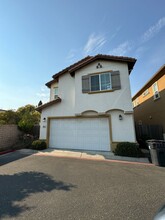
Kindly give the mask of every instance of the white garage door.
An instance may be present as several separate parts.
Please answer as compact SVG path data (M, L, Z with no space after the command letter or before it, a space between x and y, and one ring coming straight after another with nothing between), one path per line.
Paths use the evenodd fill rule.
M109 122L107 118L73 118L69 119L51 119L50 122L50 128L49 147L53 148L68 149L76 149L106 151L110 151L110 143L109 126Z

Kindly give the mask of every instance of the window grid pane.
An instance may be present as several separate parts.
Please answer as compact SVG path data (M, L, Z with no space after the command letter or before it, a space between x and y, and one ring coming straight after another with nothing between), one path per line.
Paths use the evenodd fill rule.
M109 71L108 73L104 73L91 76L91 91L97 91L108 90L112 89L111 82L111 74Z
M99 79L99 75L94 75L96 76L91 76L91 91L96 91L100 90Z
M153 85L153 91L154 93L158 92L158 88L157 83L156 81Z
M55 87L54 90L54 95L58 95L58 87Z
M105 73L100 75L101 83L101 90L107 90L111 89L111 84L110 73Z

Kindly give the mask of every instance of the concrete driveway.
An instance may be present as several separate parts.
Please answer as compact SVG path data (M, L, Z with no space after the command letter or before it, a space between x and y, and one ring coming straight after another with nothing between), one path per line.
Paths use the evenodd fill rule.
M59 158L51 156L35 155L27 155L24 158L15 160L0 167L0 219L52 219L69 220L73 219L77 220L92 219L114 219L151 220L156 211L165 201L165 168L139 164L130 164L113 162L88 160L65 158ZM12 156L12 152L8 157Z

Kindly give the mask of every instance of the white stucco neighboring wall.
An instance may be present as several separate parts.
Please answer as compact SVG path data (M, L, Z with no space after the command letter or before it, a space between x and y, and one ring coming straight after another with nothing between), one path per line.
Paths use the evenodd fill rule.
M132 114L128 115L123 114L125 111L133 111L131 99L130 83L129 80L128 67L126 63L107 61L99 61L103 68L97 69L96 66L99 63L96 61L88 65L75 72L75 76L73 77L68 73L64 74L59 77L58 86L59 97L61 98L61 102L45 108L42 110L41 119L40 139L46 139L47 129L47 117L70 116L74 116L86 112L86 116L90 110L90 112L94 111L94 116L98 113L106 113L110 114L111 118L112 134L112 141L116 142L123 141L135 141L135 134L133 116ZM107 71L111 71L120 71L121 89L111 92L87 94L88 93L82 93L82 76L85 75ZM54 92L53 88L57 86L57 82L51 85L50 94L50 101L54 99ZM119 120L119 114L123 115L123 120ZM43 122L43 118L46 118L46 122Z
M114 142L120 142L124 141L135 142L136 139L135 134L134 121L132 115L133 114L124 114L124 112L117 110L112 110L107 113L110 114L111 118L112 136L113 143ZM119 120L119 115L123 116L122 117L122 120Z
M46 139L47 125L47 119L48 117L69 116L74 116L75 114L75 82L74 78L69 75L71 74L63 74L59 79L58 86L58 90L59 96L62 100L61 102L50 106L43 109L41 114L40 133L40 139ZM50 91L50 101L54 100L54 93L53 88L58 85L56 83L52 85ZM45 117L46 121L44 123L43 120Z
M96 67L98 62L94 62L83 68L77 71L75 75L75 101L76 99L75 106L75 113L79 113L83 112L87 110L94 110L98 112L105 112L112 109L121 109L125 111L133 111L131 97L130 85L127 64L123 63L106 61L100 61L102 68L98 69ZM82 76L90 74L95 73L110 71L110 70L115 71L120 71L121 86L121 90L116 90L112 92L94 93L90 94L86 93L82 93Z

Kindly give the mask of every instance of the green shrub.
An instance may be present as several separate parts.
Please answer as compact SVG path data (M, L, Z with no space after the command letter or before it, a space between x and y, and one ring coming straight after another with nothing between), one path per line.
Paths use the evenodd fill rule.
M118 143L114 152L114 154L120 156L135 157L142 157L143 155L141 151L136 143L124 142L120 142L122 143Z
M45 140L36 140L32 142L32 149L39 150L43 150L47 148L47 145Z

